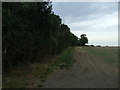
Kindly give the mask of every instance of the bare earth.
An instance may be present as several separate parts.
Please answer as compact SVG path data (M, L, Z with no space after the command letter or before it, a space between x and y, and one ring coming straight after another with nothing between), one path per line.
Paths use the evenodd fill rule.
M69 70L64 69L60 69L51 74L46 81L44 86L42 87L45 88L117 88L118 86L118 68L110 63L108 63L103 60L99 57L92 55L85 51L82 51L81 47L76 47L73 54L73 57L76 61L76 63L74 63L73 67Z

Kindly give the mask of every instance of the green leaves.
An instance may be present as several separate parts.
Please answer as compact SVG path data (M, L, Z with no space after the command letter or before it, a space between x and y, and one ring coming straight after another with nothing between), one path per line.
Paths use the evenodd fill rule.
M78 45L85 46L86 43L88 43L88 37L87 39L86 34L83 34L79 37L81 37L78 42Z
M64 49L70 46L73 46L77 44L77 37L73 34L70 32L70 28L66 25L61 23L62 20L61 20L60 16L56 15L52 12L52 4L49 2L33 2L29 3L25 2L9 2L5 3L5 1L2 6L3 6L3 33L2 31L3 39L3 52L7 52L5 53L7 54L3 53L3 60L4 68L8 68L10 66L8 65L13 65L17 66L20 63L26 64L27 63L35 62L39 62L43 60L44 58L48 58L54 55L59 53Z

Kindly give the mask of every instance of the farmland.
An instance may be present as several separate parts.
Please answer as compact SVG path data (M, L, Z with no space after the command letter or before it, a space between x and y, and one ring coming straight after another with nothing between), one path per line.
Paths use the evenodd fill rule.
M116 47L73 47L75 48L71 47L64 51L58 56L54 57L54 59L52 58L51 62L40 64L33 64L26 66L17 68L12 70L12 74L4 77L3 87L18 87L23 88L21 87L32 88L37 88L35 87L42 88L40 87L45 88L114 88L118 87L118 48ZM19 77L16 76L20 75L19 76ZM12 83L9 82L12 81ZM64 65L62 66L59 65Z

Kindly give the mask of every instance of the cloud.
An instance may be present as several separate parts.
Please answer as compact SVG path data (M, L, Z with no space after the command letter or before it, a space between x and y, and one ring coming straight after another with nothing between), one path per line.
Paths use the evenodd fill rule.
M49 1L58 2L118 2L120 0L51 0Z
M96 2L91 2L93 3L87 2L54 2L53 5L53 11L57 14L58 14L63 18L65 18L69 16L72 17L79 17L80 19L80 16L82 20L83 17L89 16L95 14L103 15L105 13L110 14L110 13L115 11L118 7L116 7L116 4L118 3L108 3L98 2L100 3Z
M68 23L69 27L71 27L71 30L83 30L81 31L86 30L114 30L112 29L117 30L118 22L118 20L117 16L118 18L118 14L119 13L115 12L111 14L106 14L100 17L99 16L100 15L97 15L95 16L94 14L95 18L96 16L98 16L99 17L97 18L91 19L93 20L90 19L79 21ZM91 18L90 16L89 18Z
M58 2L54 3L53 4L53 11L61 17L63 21L63 23L67 24L70 28L72 33L79 37L80 35L81 34L86 33L89 38L91 44L98 43L96 42L100 43L101 42L104 46L105 44L105 40L107 45L109 44L110 45L116 44L117 46L118 38L118 7L118 3L114 2L104 2L106 3L100 2L78 2L80 3L72 2L56 3ZM109 42L109 43L107 42L108 40Z

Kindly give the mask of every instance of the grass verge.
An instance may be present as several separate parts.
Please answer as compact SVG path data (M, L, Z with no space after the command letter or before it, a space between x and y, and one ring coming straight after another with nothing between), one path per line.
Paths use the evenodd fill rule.
M36 85L36 81L40 81L38 79L40 75L44 73L44 71L48 68L48 64L41 64L37 63L39 64L35 63L37 64L32 64L25 66L17 67L12 69L11 72L11 73L4 75L3 76L3 80L2 84L3 88L31 88L31 85L33 88L36 87L37 83ZM40 83L42 84L43 83L39 82Z
M72 47L70 47L64 51L60 56L59 58L58 56L58 58L54 63L53 65L56 66L60 66L58 65L63 64L72 65L75 61L72 57L73 49L75 48Z
M70 70L70 68L73 64L75 61L72 57L72 55L74 48L72 47L70 47L66 49L55 61L51 64L50 63L48 67L50 67L44 72L42 76L39 77L43 79L43 82L48 76L50 74L53 72L55 71L53 70L60 69L65 69Z
M57 69L55 68L62 68L60 67L67 69L69 69L75 61L73 60L71 56L72 56L73 49L75 48L71 47L70 47L63 52L63 53L53 60L54 61L46 64L42 64L38 63L32 64L25 66L18 67L14 68L10 71L12 73L4 75L3 76L3 83L2 81L3 88L39 88L43 87L44 83L46 80L46 79L48 76L49 75ZM61 65L63 66L60 66Z

